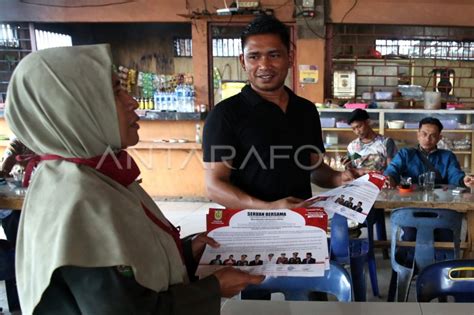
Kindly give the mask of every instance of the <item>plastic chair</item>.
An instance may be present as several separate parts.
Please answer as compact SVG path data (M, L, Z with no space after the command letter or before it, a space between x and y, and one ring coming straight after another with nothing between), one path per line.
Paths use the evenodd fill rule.
M459 257L460 247L460 235L462 220L462 214L452 210L444 209L418 208L400 208L394 210L391 215L391 227L392 231L391 244L391 254L392 276L389 289L388 300L393 301L396 295L399 302L407 300L409 291L410 284L414 274L437 261L443 261L449 259L455 259ZM450 230L453 236L448 238L454 243L454 250L438 249L434 249L435 233L435 229L437 234ZM404 230L403 240L412 240L406 237L414 229L416 229L416 243L414 248L401 247L397 246L397 241L401 240L401 230Z
M283 293L286 300L293 301L308 301L311 292L324 292L334 295L340 302L350 302L352 299L352 288L350 276L346 270L338 264L334 262L330 262L330 269L325 271L324 277L266 277L264 281L258 285L250 285L242 292L252 293L256 293L260 292L265 293Z
M10 312L15 311L20 309L19 297L17 291L15 275L15 252L9 242L5 240L0 240L0 280L5 280L5 285L6 291L9 310Z
M371 242L371 248L373 248L374 234L374 225L376 229L377 240L387 241L387 235L385 217L385 213L384 209L380 208L372 208L364 224L367 228L369 242ZM383 259L388 259L389 257L388 248L382 249Z
M331 238L330 243L331 259L341 264L350 264L351 273L354 290L354 301L366 301L366 294L365 263L367 261L372 288L374 296L379 296L378 282L377 278L375 257L373 249L373 224L367 222L369 235L368 239L350 239L347 224L347 219L339 214L335 214L331 220Z
M451 261L446 261L433 264L422 270L418 276L416 284L418 302L429 302L436 298L440 298L445 299L449 296L454 297L455 302L474 302L474 277L466 277L463 273L469 272L474 272L474 260L453 260Z

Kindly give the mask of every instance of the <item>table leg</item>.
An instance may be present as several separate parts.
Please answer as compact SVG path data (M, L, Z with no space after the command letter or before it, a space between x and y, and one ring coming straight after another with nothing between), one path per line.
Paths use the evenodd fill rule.
M468 211L466 212L467 224L467 232L468 236L467 245L468 245L466 250L464 250L463 257L465 259L474 259L474 211Z

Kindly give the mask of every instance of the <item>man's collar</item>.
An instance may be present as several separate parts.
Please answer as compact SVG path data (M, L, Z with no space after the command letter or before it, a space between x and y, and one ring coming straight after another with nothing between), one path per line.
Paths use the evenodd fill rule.
M270 102L260 96L257 92L252 89L250 85L246 84L241 90L242 94L245 98L250 104L250 105L255 106L259 105L259 104L268 102ZM289 97L288 104L293 103L294 99L297 97L295 93L288 88L289 87L284 86L285 91L287 92Z
M418 144L417 149L422 153L427 156L428 155L432 153L433 153L438 150L437 146L436 145L435 149L429 152L425 150Z

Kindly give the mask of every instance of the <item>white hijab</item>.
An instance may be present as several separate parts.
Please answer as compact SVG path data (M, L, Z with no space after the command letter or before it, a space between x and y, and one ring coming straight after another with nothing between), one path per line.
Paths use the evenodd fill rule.
M186 281L186 271L172 237L149 220L142 209L141 202L161 220L166 220L149 195L135 182L126 188L93 168L64 161L41 161L30 184L23 207L18 234L16 253L16 274L21 306L24 314L31 314L48 286L54 270L62 266L98 267L124 265L131 266L138 283L157 292L167 290L168 286ZM107 149L118 150L121 143L115 101L111 83L112 63L109 45L94 45L48 49L32 53L22 60L15 70L8 89L5 114L9 126L20 141L39 155L53 154L65 157L89 158L103 154Z

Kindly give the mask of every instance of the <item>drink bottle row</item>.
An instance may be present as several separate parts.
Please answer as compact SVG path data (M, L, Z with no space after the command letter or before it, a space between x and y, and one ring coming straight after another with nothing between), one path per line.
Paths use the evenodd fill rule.
M167 92L155 91L153 97L154 98L139 98L138 101L139 105L139 109L150 110L164 111L175 112L195 112L195 97L194 86L185 84L181 84L176 87L174 92Z

